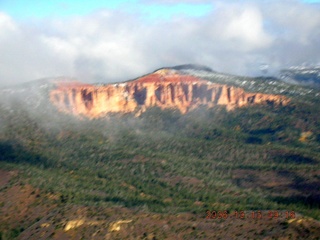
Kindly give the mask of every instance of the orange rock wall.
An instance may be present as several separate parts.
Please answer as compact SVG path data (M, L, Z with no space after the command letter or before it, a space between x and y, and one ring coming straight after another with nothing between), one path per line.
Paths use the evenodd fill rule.
M183 114L201 105L212 107L216 105L225 105L228 110L243 106L254 104L262 104L283 105L287 104L288 99L282 96L257 93L247 93L241 88L213 83L190 76L174 74L169 74L163 70L129 82L101 86L74 84L61 84L55 89L51 91L50 98L53 104L61 111L72 114L85 116L91 118L95 118L103 116L108 113L119 113L138 112L145 111L148 107L157 106L161 108L172 108L179 109Z

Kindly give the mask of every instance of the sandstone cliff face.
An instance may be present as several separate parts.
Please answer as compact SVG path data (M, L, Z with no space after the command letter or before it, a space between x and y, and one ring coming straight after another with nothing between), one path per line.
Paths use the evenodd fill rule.
M209 108L218 105L225 105L229 111L236 107L240 107L253 104L286 105L289 100L283 96L255 93L247 93L241 88L213 83L192 76L180 75L173 70L169 70L163 69L133 81L123 83L98 86L76 83L59 83L56 89L52 90L50 94L51 102L61 111L75 115L84 116L91 118L96 118L101 117L109 113L119 113L140 112L145 111L148 107L157 106L163 109L168 108L180 109L181 113L185 113L201 105L205 105Z

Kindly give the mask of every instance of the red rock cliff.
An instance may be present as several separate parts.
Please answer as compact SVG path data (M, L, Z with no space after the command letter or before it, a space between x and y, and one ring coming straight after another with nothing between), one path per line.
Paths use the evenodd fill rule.
M247 105L256 104L286 105L289 100L284 96L255 93L247 93L241 88L214 83L191 76L177 74L175 71L163 69L133 81L123 83L98 86L76 83L61 83L57 84L57 88L51 91L50 98L53 104L61 111L77 115L82 115L91 118L95 118L103 116L108 113L125 113L137 111L138 112L145 111L147 107L157 106L161 108L174 108L179 109L183 114L193 109L200 105L205 105L208 107L212 107L216 105L225 105L228 110Z

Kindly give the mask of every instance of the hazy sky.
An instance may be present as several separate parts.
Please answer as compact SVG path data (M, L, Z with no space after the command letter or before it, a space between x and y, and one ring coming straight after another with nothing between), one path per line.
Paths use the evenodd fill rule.
M261 66L269 65L268 74L275 74L279 69L295 65L311 65L320 64L320 1L284 0L184 0L98 0L84 1L74 0L64 1L0 0L0 83L4 84L17 83L46 77L69 76L88 82L104 82L123 81L152 71L160 67L177 65L187 63L194 63L206 65L217 71L243 75L261 75Z

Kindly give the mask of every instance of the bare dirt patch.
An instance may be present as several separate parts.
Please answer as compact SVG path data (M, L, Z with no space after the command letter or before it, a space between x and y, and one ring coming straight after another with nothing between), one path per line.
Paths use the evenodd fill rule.
M0 169L0 188L4 186L9 183L10 179L13 177L17 176L18 172L19 171L8 171Z

